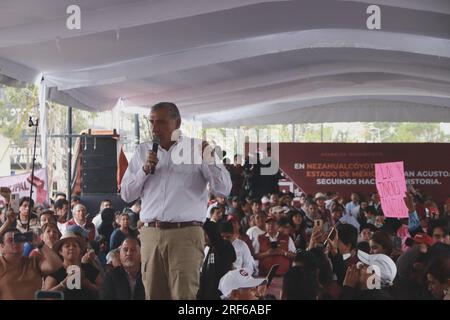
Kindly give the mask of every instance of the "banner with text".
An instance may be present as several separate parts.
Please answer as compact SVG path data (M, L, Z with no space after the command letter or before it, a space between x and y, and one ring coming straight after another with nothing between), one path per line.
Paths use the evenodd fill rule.
M0 177L0 186L10 188L12 194L17 194L19 198L30 195L31 177L31 173L24 174L10 176ZM48 204L48 198L47 177L46 168L43 169L35 170L34 174L33 193L33 198L36 204Z
M376 192L375 169L375 163L395 162L403 161L406 181L424 194L429 195L441 205L450 194L450 144L440 143L383 143L379 144L371 143L280 143L280 167L292 182L298 186L300 190L310 194L318 192L337 191L348 199L352 191L359 192L366 196L370 193Z

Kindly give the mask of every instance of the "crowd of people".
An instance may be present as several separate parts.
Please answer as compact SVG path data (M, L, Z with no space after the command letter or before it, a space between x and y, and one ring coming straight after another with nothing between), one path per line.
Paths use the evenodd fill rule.
M142 299L155 300L236 299L450 299L450 237L449 232L450 198L441 206L411 187L405 195L408 217L401 219L388 218L391 214L383 211L378 194L364 195L354 192L348 199L336 192L305 194L279 193L278 183L280 172L270 175L262 174L265 168L276 166L268 145L266 158L245 159L244 163L236 156L232 165L214 155L221 154L207 142L183 136L180 130L181 118L177 105L170 102L159 102L151 108L150 121L154 141L141 143L131 159L120 186L120 197L132 206L117 211L110 200L102 200L97 213L88 212L82 198L74 195L68 203L65 194L58 193L48 209L26 197L20 198L17 213L8 205L2 209L0 220L0 299L33 299L38 291L58 293L65 299ZM179 161L181 154L201 158L201 163ZM10 191L1 187L3 198L9 199Z
M197 299L450 299L450 237L449 233L450 199L441 206L416 192L404 195L410 218L398 219L385 217L378 194L374 193L366 198L353 192L348 202L337 193L302 194L296 197L291 193L274 193L255 198L233 196L228 198L210 196L203 228L206 240ZM82 197L74 196L69 204L64 194L59 193L49 209L35 204L28 196L20 199L18 213L7 207L2 209L0 219L0 299L34 299L38 290L63 292L64 299L146 299L141 272L140 232L143 224L140 220L140 199L118 212L109 200L102 201L96 214L87 213ZM72 279L74 265L81 270L79 288ZM32 230L32 239L20 239L19 234L23 235ZM275 265L275 272L268 276Z

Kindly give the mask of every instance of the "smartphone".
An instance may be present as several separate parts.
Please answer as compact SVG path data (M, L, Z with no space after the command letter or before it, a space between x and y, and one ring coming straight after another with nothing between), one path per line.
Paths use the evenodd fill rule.
M13 193L15 194L11 194L10 202L10 206L16 214L17 213L19 212L19 201L20 197L18 193Z
M330 239L332 241L335 239L336 235L336 228L334 227L332 227L326 239L323 244L325 247Z
M269 287L274 277L275 276L277 271L280 266L279 264L273 264L269 272L266 277L267 285L267 287Z
M64 300L64 293L60 291L50 291L40 290L35 292L35 300Z
M314 227L321 228L322 230L323 226L323 220L321 219L315 219L314 222Z
M15 243L19 243L32 242L33 240L33 232L30 231L25 233L20 233L18 232L14 234L13 240Z

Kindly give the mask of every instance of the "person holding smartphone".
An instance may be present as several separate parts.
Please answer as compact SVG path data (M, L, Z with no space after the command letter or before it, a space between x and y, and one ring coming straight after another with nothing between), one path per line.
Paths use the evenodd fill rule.
M21 235L17 229L6 229L11 225L15 218L14 212L10 210L7 217L7 222L0 229L0 289L0 300L31 300L35 298L35 292L41 288L42 284L42 277L50 274L62 267L62 262L58 255L49 248L37 235L33 233L32 243L40 252L40 256L32 257L23 257L24 243L16 241L21 238L14 235Z
M268 216L265 221L266 225L266 233L259 236L253 242L255 257L259 262L259 276L266 276L273 264L279 264L280 266L276 275L281 276L285 274L289 269L292 260L295 256L296 249L293 241L290 236L282 234L278 231L278 226L276 218L272 216Z

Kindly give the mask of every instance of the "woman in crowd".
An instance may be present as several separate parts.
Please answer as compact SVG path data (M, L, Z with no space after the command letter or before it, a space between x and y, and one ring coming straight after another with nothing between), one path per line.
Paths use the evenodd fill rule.
M81 260L86 247L85 241L73 232L66 232L61 239L53 244L53 249L63 259L63 267L56 272L50 275L45 279L43 289L51 291L63 291L65 300L75 300L98 299L98 291L101 285L101 277L99 271L91 265L82 263ZM76 281L77 267L78 267L80 282ZM72 281L73 277L75 277L75 281ZM75 275L71 273L75 271Z
M390 256L392 253L394 246L393 242L390 236L387 232L379 230L373 234L373 235L370 241L371 254L386 254L384 255Z
M47 223L43 225L42 224L41 231L42 232L41 237L42 241L50 248L53 248L53 244L60 239L61 235L61 233L55 223ZM30 257L34 256L38 256L40 255L40 251L36 248L30 253Z
M305 250L306 248L307 243L306 236L306 223L303 216L300 211L292 210L288 212L288 216L290 223L292 226L292 232L291 237L293 238L296 248L299 249Z

